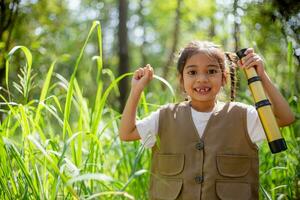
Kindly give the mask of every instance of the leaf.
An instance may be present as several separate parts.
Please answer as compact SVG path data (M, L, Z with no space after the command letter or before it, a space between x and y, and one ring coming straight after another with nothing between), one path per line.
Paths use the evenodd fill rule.
M26 91L24 92L27 96L28 95L28 91L29 87L30 77L32 62L32 57L31 53L27 47L23 46L16 46L9 52L7 56L5 65L6 69L5 76L6 84L9 95L9 101L10 99L9 84L8 79L9 69L10 61L13 55L17 50L21 49L22 51L25 55L26 61L27 63L26 68L27 66L26 83Z
M44 83L43 86L40 97L38 107L35 114L35 123L39 123L40 113L43 107L42 108L42 104L39 104L44 101L47 95L48 90L50 85L52 75L54 67L56 63L56 61L53 61L49 69Z
M80 175L71 179L66 183L69 185L70 185L76 182L82 181L95 180L107 182L112 182L113 180L113 178L104 174L98 173L90 173L86 174Z
M66 132L68 129L66 128L70 125L68 124L70 113L71 105L71 101L73 93L73 89L74 81L77 71L77 70L85 49L90 38L92 33L96 27L98 27L97 31L98 35L98 44L101 45L101 36L101 26L99 21L94 21L82 48L81 49L80 53L76 61L75 67L71 77L67 93L66 103L65 104L64 119L63 134L63 138L65 138ZM100 57L101 55L101 50L100 48ZM98 47L101 48L103 47Z
M161 77L156 75L152 76L166 85L170 91L173 97L173 100L176 101L176 96L174 91L172 87L169 83L168 81Z

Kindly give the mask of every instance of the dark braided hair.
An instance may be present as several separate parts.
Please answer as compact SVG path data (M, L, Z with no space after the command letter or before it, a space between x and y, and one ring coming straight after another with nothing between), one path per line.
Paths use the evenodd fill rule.
M229 73L230 73L231 88L231 92L230 99L232 101L234 101L236 96L236 65L237 59L236 55L230 52L225 52L226 59L228 62L229 67L230 71Z

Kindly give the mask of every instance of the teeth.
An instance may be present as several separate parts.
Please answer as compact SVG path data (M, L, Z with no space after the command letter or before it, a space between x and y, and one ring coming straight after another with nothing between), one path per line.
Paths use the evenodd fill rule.
M202 89L198 88L196 88L194 89L198 92L208 92L210 90L207 86L207 88L200 88Z

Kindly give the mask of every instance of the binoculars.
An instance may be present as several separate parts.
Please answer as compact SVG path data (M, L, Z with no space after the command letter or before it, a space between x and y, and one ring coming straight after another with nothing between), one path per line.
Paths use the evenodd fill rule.
M253 98L255 102L255 106L258 113L259 117L267 138L270 149L273 154L278 153L287 149L287 146L285 141L281 134L273 112L271 108L271 104L266 95L263 88L260 77L257 74L256 70L252 67L243 69L248 80L248 85L250 89ZM246 57L245 52L247 48L240 50L236 53L239 59L243 62L243 57Z

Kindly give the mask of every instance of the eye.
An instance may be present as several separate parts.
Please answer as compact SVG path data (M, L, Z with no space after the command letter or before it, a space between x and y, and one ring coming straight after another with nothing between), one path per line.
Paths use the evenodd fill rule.
M212 75L216 74L220 72L218 69L208 69L207 74Z
M190 75L196 75L198 73L194 70L190 70L192 71L188 71L187 74Z

